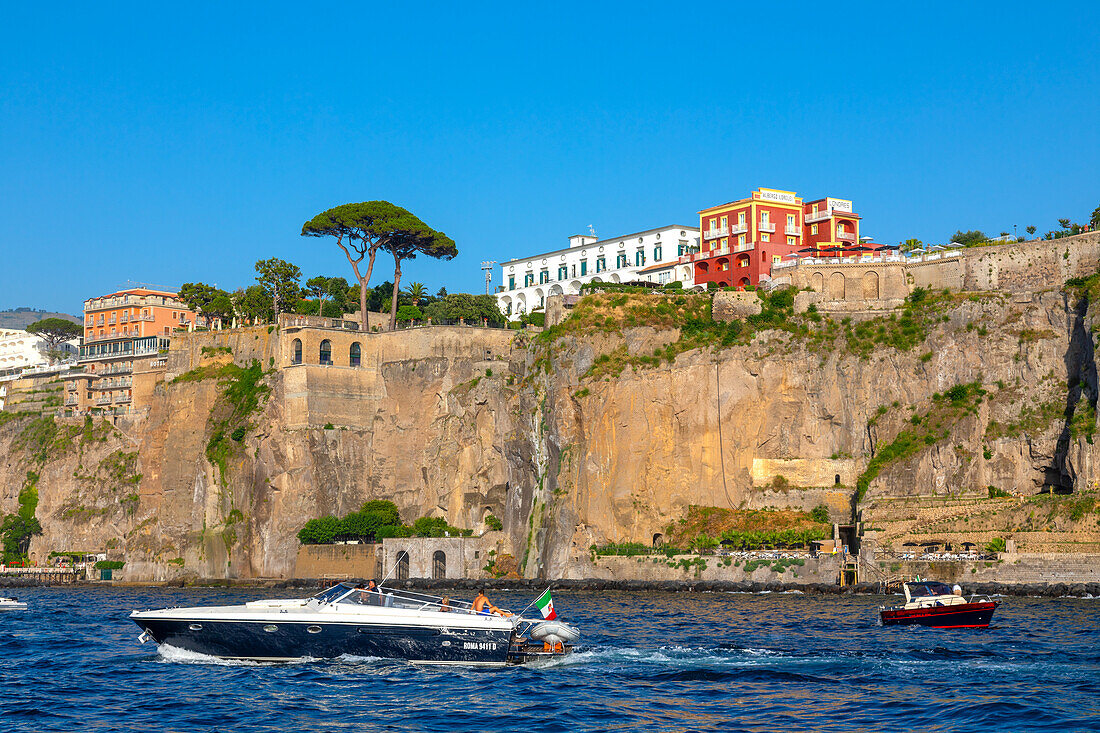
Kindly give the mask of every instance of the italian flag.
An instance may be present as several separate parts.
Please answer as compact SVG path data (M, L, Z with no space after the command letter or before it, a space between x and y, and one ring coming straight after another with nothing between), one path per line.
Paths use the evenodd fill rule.
M556 618L556 614L551 596L549 587L534 603L541 613L544 619L551 620Z

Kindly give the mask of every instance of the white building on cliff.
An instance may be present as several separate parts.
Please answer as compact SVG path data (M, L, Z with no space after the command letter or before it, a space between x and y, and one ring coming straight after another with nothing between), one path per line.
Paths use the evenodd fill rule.
M699 228L690 226L670 225L664 227L601 240L589 235L570 235L568 248L508 261L501 264L501 284L495 293L502 312L514 320L522 315L545 307L546 297L557 294L578 294L583 284L591 282L620 282L645 281L663 283L681 280L687 288L693 284L691 264L679 266L678 258L699 249Z
M16 376L26 369L45 366L49 363L48 346L46 340L24 330L0 328L0 378ZM77 348L75 340L61 343L57 350L68 356L75 355Z

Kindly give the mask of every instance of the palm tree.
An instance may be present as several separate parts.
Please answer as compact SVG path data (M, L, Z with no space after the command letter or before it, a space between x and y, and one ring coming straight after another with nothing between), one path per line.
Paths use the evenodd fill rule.
M427 289L425 285L419 282L412 282L405 291L406 296L408 297L412 305L418 307L420 301L427 296Z

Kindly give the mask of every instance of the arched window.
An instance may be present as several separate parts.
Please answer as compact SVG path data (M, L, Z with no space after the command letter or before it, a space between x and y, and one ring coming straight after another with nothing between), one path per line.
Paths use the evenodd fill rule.
M407 580L409 577L409 554L403 550L398 552L396 562L395 576L397 580Z
M361 365L361 347L359 342L353 342L350 347L349 352L349 364L353 367L357 367Z
M323 365L332 365L331 348L331 342L326 339L321 342L319 349L319 363Z
M432 579L442 579L446 577L446 554L441 550L437 550L433 555Z
M302 341L296 338L293 342L293 355L292 364L302 364Z

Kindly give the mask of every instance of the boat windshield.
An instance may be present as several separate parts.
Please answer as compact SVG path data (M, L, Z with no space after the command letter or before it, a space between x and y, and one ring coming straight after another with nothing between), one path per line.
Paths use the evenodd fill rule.
M941 582L925 581L919 582L906 583L911 597L921 597L945 595L953 595L953 591L951 587Z
M354 589L352 585L345 583L340 583L314 595L313 598L324 603L331 603L341 596Z

